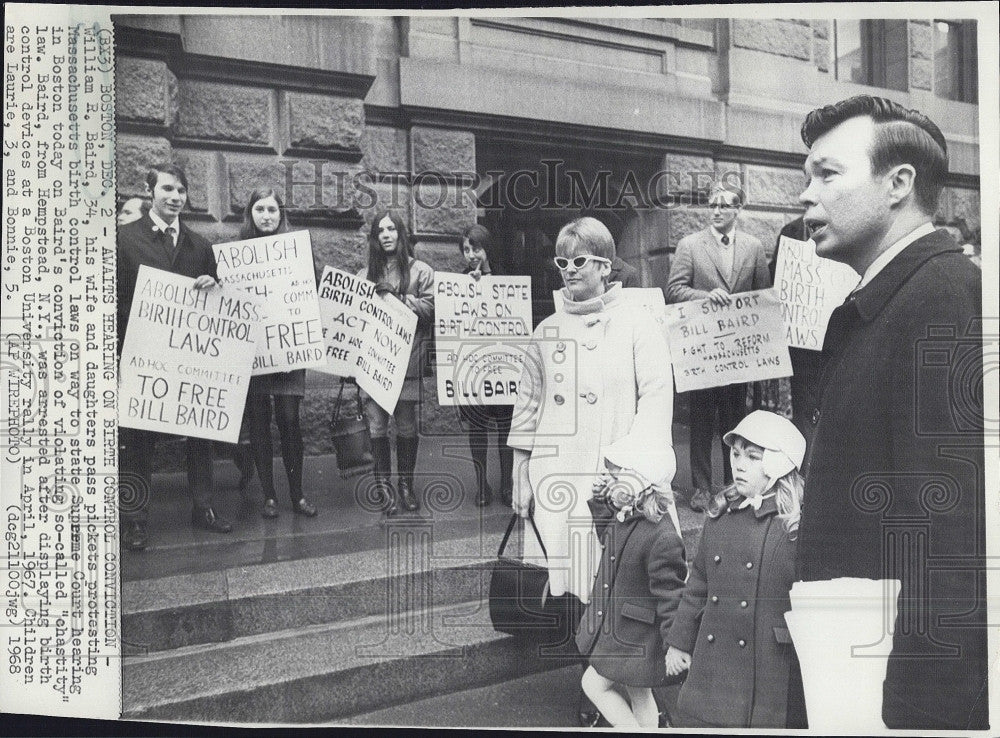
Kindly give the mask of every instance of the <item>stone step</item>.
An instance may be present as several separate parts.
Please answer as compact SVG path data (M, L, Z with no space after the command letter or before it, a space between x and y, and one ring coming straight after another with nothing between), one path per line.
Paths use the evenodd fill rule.
M226 567L213 571L124 582L123 588L123 637L126 654L135 655L237 639L272 632L345 621L426 607L431 602L442 605L466 601L485 601L488 595L489 571L509 516L497 514L463 522L461 536L449 538L460 521L450 521L447 527L427 519L401 517L380 530L369 530L362 542L345 537L346 550L340 553L271 563ZM680 518L690 553L701 526L701 516L682 510ZM520 541L516 535L508 547L507 555L518 555Z
M181 720L189 722L264 723L348 722L351 716L434 696L500 682L524 675L566 667L579 659L574 655L539 654L537 647L494 632L487 609L480 601L447 605L431 603L420 609L363 618L347 622L314 626L239 638L229 643L188 647L142 657L126 657L123 668L124 718L151 720Z

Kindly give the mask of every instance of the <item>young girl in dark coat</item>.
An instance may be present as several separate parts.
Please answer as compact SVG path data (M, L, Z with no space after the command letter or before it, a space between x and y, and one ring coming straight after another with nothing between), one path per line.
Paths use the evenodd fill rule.
M802 504L803 481L799 472L807 443L789 419L759 409L748 416L723 438L730 447L734 482L711 501L696 556L667 640L666 671L673 676L689 668L673 717L677 727L764 728L805 727L788 723L789 686L800 678L784 615L790 608L789 592L795 579L795 541Z
M648 485L633 474L612 475L620 470L615 469L604 475L594 485L595 497L588 502L604 550L589 604L581 621L576 639L578 650L590 661L581 681L584 692L613 727L657 728L658 710L651 688L665 680L666 636L677 608L687 572L685 552L670 490ZM628 703L614 686L622 685L628 695Z

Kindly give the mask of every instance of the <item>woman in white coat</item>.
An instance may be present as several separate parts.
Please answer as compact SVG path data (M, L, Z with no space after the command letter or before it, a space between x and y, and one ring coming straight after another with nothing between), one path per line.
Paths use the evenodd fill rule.
M623 482L668 489L676 469L671 435L673 384L669 352L660 326L647 311L623 297L621 283L607 283L616 248L609 230L598 220L584 216L563 227L557 239L555 261L564 281L562 309L539 324L527 348L508 444L514 449L513 509L524 518L532 511L547 552L551 595L558 596L568 591L587 604L600 558L600 545L587 504L595 477L607 468ZM545 559L533 536L524 536L525 559L545 566ZM672 504L668 512L679 532L676 510Z

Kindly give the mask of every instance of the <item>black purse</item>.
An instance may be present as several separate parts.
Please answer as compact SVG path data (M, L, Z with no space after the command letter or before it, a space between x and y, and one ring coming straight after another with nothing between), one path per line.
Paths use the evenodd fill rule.
M355 384L357 393L356 398L357 410L356 414L346 413L342 415L344 385L348 381L342 377L330 424L333 444L336 455L338 468L342 477L347 478L365 473L374 466L371 441L367 419L363 412L359 390Z
M549 576L547 568L504 555L505 547L520 516L514 513L501 541L497 554L497 560L493 562L490 582L489 605L491 622L496 631L546 647L546 651L572 656L578 655L574 636L582 611L579 599L568 593L555 597L549 591ZM546 559L547 553L533 519L528 518L532 528Z

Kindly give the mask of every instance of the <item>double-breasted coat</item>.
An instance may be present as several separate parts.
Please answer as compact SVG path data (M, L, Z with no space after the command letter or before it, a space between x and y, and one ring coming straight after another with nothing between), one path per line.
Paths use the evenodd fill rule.
M795 543L778 517L775 497L768 497L756 512L751 506L739 510L736 502L719 517L706 519L694 561L667 639L668 644L692 655L688 676L680 691L674 720L685 727L785 728L791 670L798 667L783 614L790 609L789 595L795 572Z
M526 349L508 446L529 452L528 473L535 500L534 518L549 557L545 558L532 535L525 538L524 559L548 567L552 595L570 592L587 603L601 554L588 504L595 475L604 469L604 459L634 471L651 483L668 486L676 469L671 430L673 398L672 372L668 349L661 330L650 315L626 302L620 284L613 283L602 296L583 302L573 302L564 290L563 309L538 324ZM671 518L676 519L676 510L671 508Z
M604 500L592 499L589 503L597 531L601 537L602 561L595 578L590 602L580 622L576 640L578 648L599 674L617 683L635 686L655 686L663 682L665 675L666 636L679 602L687 572L683 541L669 516L665 516L656 524L634 511L620 521L615 516L615 512Z
M825 368L819 387L819 407L810 420L815 424L798 546L799 574L806 581L848 577L901 579L898 617L883 691L883 720L891 728L978 729L987 727L987 644L985 535L982 275L945 231L935 231L911 243L831 315L824 345Z

